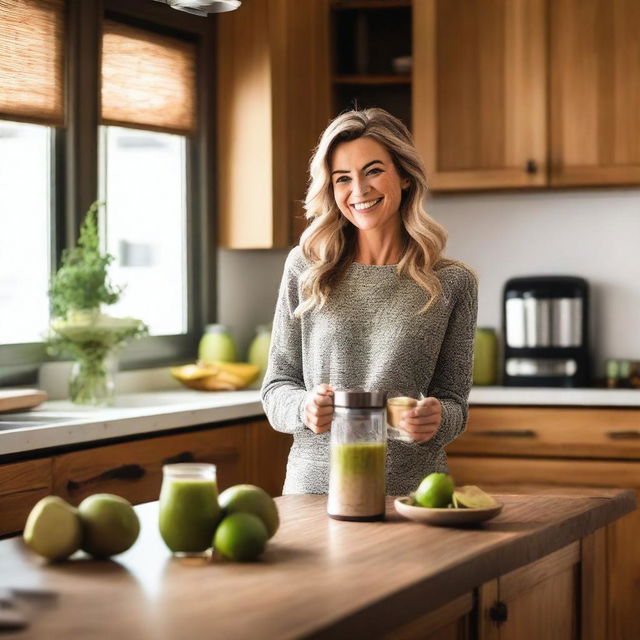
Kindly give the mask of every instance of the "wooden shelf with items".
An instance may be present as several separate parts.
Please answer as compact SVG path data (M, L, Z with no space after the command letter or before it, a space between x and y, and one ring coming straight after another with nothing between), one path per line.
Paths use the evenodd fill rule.
M383 0L372 0L368 2L343 0L331 3L332 61L332 116L350 108L380 107L386 109L411 126L411 39L412 3Z

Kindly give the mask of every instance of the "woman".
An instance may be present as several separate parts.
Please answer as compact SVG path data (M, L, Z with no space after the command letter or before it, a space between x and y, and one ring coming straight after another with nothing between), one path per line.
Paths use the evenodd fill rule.
M387 493L400 496L416 489L421 479L433 471L448 471L444 447L464 430L467 416L477 309L477 279L462 263L442 257L447 237L445 229L423 211L426 183L423 165L404 124L380 108L345 112L328 125L311 160L311 180L305 203L306 215L312 221L287 259L275 312L269 362L262 388L262 401L269 420L274 429L294 435L283 493L324 493L328 492L330 427L333 412L332 395L334 389L392 390L421 399L416 408L405 413L401 426L411 437L411 442L390 438L387 451Z

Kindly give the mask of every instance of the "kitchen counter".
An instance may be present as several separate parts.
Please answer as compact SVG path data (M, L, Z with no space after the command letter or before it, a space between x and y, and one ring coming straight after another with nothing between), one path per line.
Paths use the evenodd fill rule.
M42 418L42 425L0 431L0 456L143 434L197 425L235 420L264 415L259 389L230 392L202 392L182 389L118 395L114 407L94 408L78 406L68 401L49 401L27 414L33 419ZM470 395L470 405L517 405L600 407L640 407L640 390L577 389L474 387Z
M46 402L26 414L30 420L42 423L35 426L0 431L0 456L22 452L31 451L164 431L179 428L241 419L264 415L259 390L208 393L184 389L119 395L112 407L94 408L75 405L68 401L52 401Z
M282 525L258 563L234 564L215 557L212 561L171 559L157 532L157 502L136 506L142 525L140 538L130 550L110 562L86 559L80 551L72 562L44 565L17 537L0 542L0 586L52 590L57 597L20 598L29 613L30 629L9 636L22 639L114 638L193 639L208 638L307 638L378 637L465 595L469 603L482 602L469 594L482 585L551 554L566 559L572 553L583 568L569 566L567 576L582 590L595 578L594 557L584 555L589 546L578 541L634 509L636 499L631 491L574 489L498 496L505 506L500 516L475 528L438 528L407 521L396 514L389 497L386 522L360 523L333 521L326 516L326 496L289 495L277 499ZM592 625L596 607L589 607L591 593L583 594L583 637L598 637L584 633L587 624ZM511 587L524 581L522 573L512 574ZM516 620L523 610L515 607L510 615ZM539 571L526 579L544 580ZM573 597L579 608L580 597Z
M598 407L640 407L640 389L568 388L522 388L498 386L475 386L471 391L469 401L471 405L508 405Z

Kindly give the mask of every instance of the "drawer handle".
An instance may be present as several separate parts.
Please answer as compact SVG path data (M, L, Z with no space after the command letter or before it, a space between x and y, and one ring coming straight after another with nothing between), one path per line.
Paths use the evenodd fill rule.
M195 462L195 457L192 452L186 451L173 456L171 456L162 460L162 465L167 464L184 463Z
M629 430L627 431L613 431L607 432L607 436L611 439L621 439L619 440L626 439L624 440L631 439L640 439L640 431L636 430Z
M67 488L69 492L77 490L83 486L106 480L120 479L125 480L137 480L143 477L146 473L145 469L141 466L137 464L127 464L107 470L96 476L80 481L69 480L67 483Z
M528 429L524 429L522 430L495 430L475 431L471 435L503 438L536 438L536 432Z

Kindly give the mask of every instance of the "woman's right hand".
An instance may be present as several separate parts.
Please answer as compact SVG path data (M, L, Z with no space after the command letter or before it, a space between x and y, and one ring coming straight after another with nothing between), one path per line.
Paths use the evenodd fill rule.
M304 421L307 427L317 434L324 433L330 429L333 416L333 386L324 383L315 387L306 394L304 406Z

